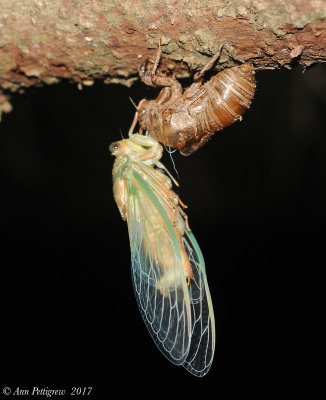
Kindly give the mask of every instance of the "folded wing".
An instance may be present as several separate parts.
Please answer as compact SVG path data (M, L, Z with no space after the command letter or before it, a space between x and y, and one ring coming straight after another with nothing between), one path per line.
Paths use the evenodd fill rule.
M132 279L137 302L144 321L156 345L167 358L175 364L182 365L194 375L201 376L206 374L211 365L214 352L215 338L214 317L212 304L207 282L203 257L198 245L192 233L186 230L182 240L195 276L188 288L181 255L180 244L170 220L151 186L134 170L133 177L129 182L127 209L127 216L131 250L132 272Z

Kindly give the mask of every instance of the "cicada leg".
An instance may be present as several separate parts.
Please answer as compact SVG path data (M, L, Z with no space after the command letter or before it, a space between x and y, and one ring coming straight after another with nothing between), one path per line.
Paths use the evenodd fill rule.
M163 151L163 147L156 140L149 136L146 136L138 134L131 134L133 133L129 134L129 140L130 140L134 143L144 147L148 147L149 149L141 153L137 156L138 161L142 161L146 164L152 164L155 160L159 160L162 156Z
M157 166L159 168L164 170L168 175L177 187L179 187L179 184L168 170L160 161L156 160L153 161L153 162L155 166Z
M179 205L180 204L183 208L187 208L187 206L182 202L177 194L171 190L167 189L163 184L159 186L159 192L161 196L166 202L166 203L171 210L171 214L170 219L173 225L175 224L175 216L176 208L177 206L180 213L184 218L186 223L186 227L188 231L191 231L189 224L188 216Z
M184 218L186 223L187 230L190 232L191 230L189 225L188 216L182 209L183 208L179 207L179 210L181 214Z
M186 228L190 231L188 220L188 217L181 208L189 208L181 200L179 196L175 192L171 190L171 185L169 177L158 171L154 170L155 172L152 171L151 175L156 181L158 185L154 185L157 189L162 198L167 201L168 206L172 209L171 217L171 221L174 222L174 215L175 211L174 208L180 204L180 212L186 220ZM154 164L161 168L162 168L168 172L164 165L158 161L155 160ZM175 183L177 183L171 175L169 174Z
M151 184L154 189L155 189L156 195L160 197L168 205L169 209L178 205L178 200L177 196L171 189L171 182L168 177L160 173L154 169L149 170L147 169L139 168L138 166L134 166L134 169L141 174L144 179L152 181Z
M188 206L184 204L181 200L179 196L177 196L178 198L178 200L180 204L182 207L183 208L188 208Z
M187 282L187 286L189 287L192 279L194 278L193 270L186 251L182 243L181 237L179 237L179 241L181 254L184 272L186 277Z
M167 202L170 208L175 207L178 205L178 196L163 183L161 182L159 180L155 186L160 194L162 198L164 198ZM163 178L158 175L156 175L157 179L159 176L161 179Z

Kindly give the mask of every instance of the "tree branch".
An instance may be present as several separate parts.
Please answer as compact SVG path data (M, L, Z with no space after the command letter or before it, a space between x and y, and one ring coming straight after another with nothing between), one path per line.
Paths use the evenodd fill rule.
M164 56L162 70L173 70L177 77L185 76L203 66L211 55L215 53L220 44L224 44L223 50L217 70L251 60L256 69L290 68L294 60L305 67L326 60L326 5L324 0L181 0L1 0L0 19L0 88L6 93L42 83L53 84L66 77L80 85L91 85L95 79L103 79L106 83L119 82L129 85L137 78L137 71L142 58L153 55L161 36ZM0 94L0 111L10 111L10 105L5 96Z

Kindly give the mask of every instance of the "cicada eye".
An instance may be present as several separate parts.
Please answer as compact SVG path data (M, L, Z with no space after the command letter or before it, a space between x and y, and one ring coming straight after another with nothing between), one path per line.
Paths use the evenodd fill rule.
M117 151L120 147L119 143L117 142L112 143L109 147L109 151L112 153Z

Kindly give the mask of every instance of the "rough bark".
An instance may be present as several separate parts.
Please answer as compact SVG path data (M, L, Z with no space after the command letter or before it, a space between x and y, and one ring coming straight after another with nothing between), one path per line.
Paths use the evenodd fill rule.
M20 90L31 85L56 83L63 78L76 82L79 86L92 84L95 79L103 79L106 83L119 82L129 85L137 78L137 70L142 57L152 56L161 36L164 56L161 66L163 70L172 70L178 76L185 76L204 65L222 42L224 46L217 69L233 66L246 61L251 61L256 69L290 68L294 61L306 67L314 63L326 62L326 0L320 0L121 0L0 0L0 111L10 111L11 107L7 99L8 92Z

